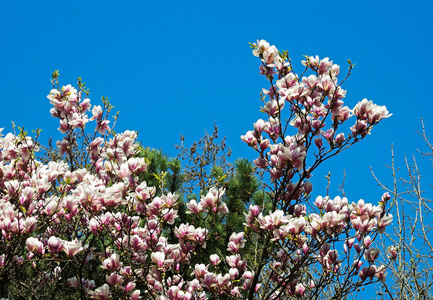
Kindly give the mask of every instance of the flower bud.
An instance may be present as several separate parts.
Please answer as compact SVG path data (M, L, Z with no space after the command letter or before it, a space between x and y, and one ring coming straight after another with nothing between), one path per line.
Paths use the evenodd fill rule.
M314 142L316 146L320 149L322 147L323 143L322 138L320 137L316 138L315 138Z
M210 259L211 263L215 266L219 264L220 262L219 256L216 254L212 254L210 257Z
M306 182L304 185L304 190L306 194L311 194L312 190L312 183L310 182Z

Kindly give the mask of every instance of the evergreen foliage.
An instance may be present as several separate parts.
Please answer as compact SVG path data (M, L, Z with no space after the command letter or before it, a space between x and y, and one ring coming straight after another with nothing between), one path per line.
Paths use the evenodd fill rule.
M157 193L170 193L179 195L180 200L178 210L179 217L166 233L166 236L170 242L174 239L173 232L175 227L183 223L195 224L200 227L210 229L209 235L215 238L203 248L195 263L208 264L210 254L218 253L223 256L230 255L226 248L232 232L244 232L245 214L250 204L260 205L265 212L271 208L271 204L260 180L262 176L252 162L244 158L237 158L233 165L229 160L232 151L225 143L225 138L218 140L218 128L215 124L213 135L206 134L197 141L193 142L191 147L184 147L185 138L181 136L182 145L176 146L180 154L176 157L171 157L159 149L144 147L137 156L144 157L148 166L147 172L143 173L142 179L146 181L148 186L157 186ZM207 219L202 216L194 216L186 214L185 201L192 199L199 200L201 195L205 195L212 186L225 188L225 193L222 198L230 212L218 219ZM242 251L247 256L255 248L251 245L251 240L247 240L246 244ZM199 186L201 190L195 194Z

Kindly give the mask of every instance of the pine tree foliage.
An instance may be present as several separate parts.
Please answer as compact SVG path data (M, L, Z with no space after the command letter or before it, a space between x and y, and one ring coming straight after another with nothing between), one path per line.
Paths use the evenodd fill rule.
M148 186L153 186L157 187L157 193L163 190L169 192L174 193L179 191L184 183L186 176L186 174L182 172L181 161L176 158L172 158L162 152L162 150L154 149L146 147L137 155L140 157L144 157L148 166L148 171L142 174L143 178L147 182Z
M244 214L251 203L258 205L266 211L271 207L269 197L262 188L262 183L253 163L245 159L237 159L233 164L229 160L231 149L225 144L225 138L218 140L218 128L215 124L213 135L206 134L190 147L185 147L185 137L181 136L182 144L176 147L179 151L179 155L175 158L168 156L160 150L145 147L138 156L145 158L148 165L148 172L142 176L149 186L158 186L158 192L171 193L176 193L181 199L178 209L179 217L167 233L167 239L171 239L175 227L183 223L195 224L201 227L210 229L209 234L215 237L212 243L208 243L203 249L195 263L207 263L211 254L218 253L224 256L228 255L227 246L232 232L240 232L244 230L245 216ZM185 203L191 199L200 200L201 195L205 194L212 186L225 188L225 193L222 199L229 209L229 213L219 219L207 219L202 216L193 216L186 214ZM257 248L257 242L252 238L250 243L245 246L243 250L246 254ZM202 194L195 194L199 186Z

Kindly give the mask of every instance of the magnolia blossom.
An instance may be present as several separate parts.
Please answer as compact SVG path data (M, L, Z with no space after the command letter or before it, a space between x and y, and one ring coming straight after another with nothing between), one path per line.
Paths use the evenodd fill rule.
M119 270L122 265L122 262L120 262L120 257L117 253L113 253L110 257L106 258L103 262L101 268L104 269L111 271L115 271Z
M81 242L77 240L73 240L75 241L67 242L68 241L63 242L63 250L69 257L73 257L74 256L78 253L84 250L83 249Z
M115 273L111 273L110 275L106 275L106 280L109 285L113 286L117 284L121 285L123 282L124 281L123 276L119 275Z
M58 253L62 251L64 249L64 245L62 240L54 236L51 236L48 241L48 248L51 253Z
M26 246L28 250L36 254L43 254L44 252L44 247L43 243L36 238L32 237L28 237L26 241Z
M152 253L151 256L152 261L156 264L158 268L162 268L164 266L165 258L165 253L163 252L154 252L156 253Z
M216 254L212 254L210 257L210 262L215 266L219 264L220 263L220 259L218 255Z
M104 300L110 299L111 298L111 294L109 286L106 284L105 284L100 287L94 290L95 291L90 291L89 294L91 297L91 299Z
M380 251L378 249L374 248L370 248L365 252L364 257L368 262L372 263L379 257Z
M255 149L259 148L257 147L258 143L257 139L254 135L254 132L252 131L248 131L246 134L241 136L241 140L242 140L247 143L247 144Z

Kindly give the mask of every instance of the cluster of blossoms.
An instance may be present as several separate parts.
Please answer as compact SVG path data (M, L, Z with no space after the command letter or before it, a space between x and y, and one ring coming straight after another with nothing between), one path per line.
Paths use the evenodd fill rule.
M227 248L233 254L225 259L230 267L224 275L208 272L208 267L198 264L194 268L194 272L189 272L191 264L209 239L209 230L188 224L173 225L178 216L179 196L172 193L156 195L156 189L147 185L140 177L148 169L145 159L136 156L139 149L136 132L130 131L113 135L108 134L109 129L99 106L93 107L93 117L89 119L86 114L91 108L90 99L81 100L80 92L68 85L58 90L52 90L48 97L53 105L52 116L60 119L60 132L65 134L65 138L57 144L59 154L66 160L52 161L44 164L36 159L37 144L23 132L18 135L8 134L0 139L0 227L1 231L0 256L0 281L8 285L25 276L29 267L36 276L30 280L35 285L24 292L29 296L33 292L54 293L65 293L93 299L108 299L114 297L128 299L154 298L159 299L206 299L209 293L226 293L235 297L251 285L251 272L246 269L246 262L240 260L239 251L244 245L243 233L233 234ZM222 200L224 189L211 188L199 201L191 200L187 205L187 214L206 215L227 214L228 208ZM65 162L74 159L71 145L76 142L77 131L83 132L86 124L96 120L95 132L101 134L85 144L85 151L88 163L86 168L74 168L74 164ZM173 228L173 236L167 237L168 228ZM230 283L236 278L238 284ZM216 262L213 256L209 261ZM2 295L9 291L1 290Z
M321 265L323 274L331 274L353 280L354 286L358 286L367 279L385 281L385 265L375 266L379 251L370 246L378 234L383 232L392 221L392 215L387 212L386 204L390 197L386 193L377 207L360 200L356 203L349 203L346 198L317 197L312 207L309 201L313 186L309 180L313 171L320 163L363 139L383 119L391 116L385 106L379 106L365 99L355 105L351 110L343 101L347 93L341 86L350 74L353 66L350 62L349 72L339 84L340 67L327 58L321 59L317 56L307 56L302 63L306 68L299 77L294 71L287 52L279 52L277 48L262 39L251 45L255 56L261 59L260 74L265 76L271 85L268 89L263 89L263 103L262 112L267 115L267 120L259 119L254 125L254 130L249 131L240 138L260 154L254 163L269 174L273 185L273 210L265 213L259 206L251 206L246 216L246 226L262 237L268 237L266 246L278 244L277 250L273 255L277 260L272 264L269 273L276 289L275 297L290 296L302 297L308 294L314 295L319 286L313 282L321 282L321 276L302 267L317 263ZM336 242L339 236L345 236L344 242L345 257L340 259ZM368 267L360 268L363 264L362 257L368 262ZM350 125L346 125L352 117L356 118ZM311 206L312 212L307 213L307 206ZM354 244L356 239L365 243ZM358 274L358 282L353 274ZM332 285L332 279L326 283ZM346 263L345 269L341 266Z
M51 115L60 120L59 130L65 137L56 144L59 159L44 163L37 158L38 145L23 132L0 137L0 297L7 297L16 291L20 297L71 297L106 300L111 298L132 299L252 299L256 297L272 299L319 297L323 291L337 284L336 297L343 296L364 284L385 280L385 265L376 266L380 251L372 246L375 239L393 220L386 207L389 197L386 193L377 207L360 200L350 204L346 198L317 197L313 206L308 201L312 192L312 183L308 181L314 169L322 162L365 137L380 120L390 116L385 108L364 99L351 110L341 101L347 94L336 82L341 69L327 58L309 57L302 64L314 74L300 78L293 72L287 53L281 53L264 40L253 45L253 53L263 61L259 71L271 82L271 88L262 91L269 99L261 109L267 116L267 122L261 119L241 139L260 154L254 163L267 172L271 179L269 206L250 205L245 214L245 230L228 234L227 248L205 258L208 263L197 263L203 250L213 238L211 229L179 221L181 206L188 215L206 221L211 228L229 212L224 200L225 189L216 187L202 193L199 201L193 199L182 206L178 195L158 191L141 178L148 168L147 160L138 156L137 132L128 131L114 135L107 119L111 106L104 100L104 107L92 106L80 81L78 90L69 85L52 90L48 96L52 106ZM357 118L347 135L337 130L353 116ZM314 163L307 163L308 151L316 150ZM284 106L290 112L285 125L281 120ZM91 122L95 122L93 135L84 133ZM396 249L392 247L387 250L391 258L396 258ZM290 135L285 132L292 126L297 133ZM344 256L336 249L340 245L344 250ZM347 286L341 287L340 282L346 282Z
M352 109L344 105L343 100L346 96L346 91L340 87L344 80L338 85L338 77L340 73L340 67L327 58L320 60L318 56L307 57L302 63L306 68L300 77L293 70L287 53L280 54L275 46L270 46L268 42L262 40L253 45L253 54L261 59L260 73L265 76L271 83L269 90L263 89L263 94L268 96L269 100L264 102L263 112L267 114L268 120L259 119L254 125L254 130L248 132L240 138L262 155L254 161L259 168L269 168L272 180L276 180L284 176L291 176L291 172L303 170L308 146L314 141L320 155L326 155L331 151L347 147L369 134L373 126L383 119L391 116L385 106L378 106L365 99L360 102ZM351 127L349 133L338 132L339 127L353 116L357 118ZM281 124L283 107L288 107L288 113L290 121L286 124ZM287 125L296 128L297 134L293 135L286 135ZM308 70L314 73L308 76L304 76ZM328 144L329 148L325 150L324 141ZM278 79L273 81L276 74ZM264 132L268 137L263 136Z

